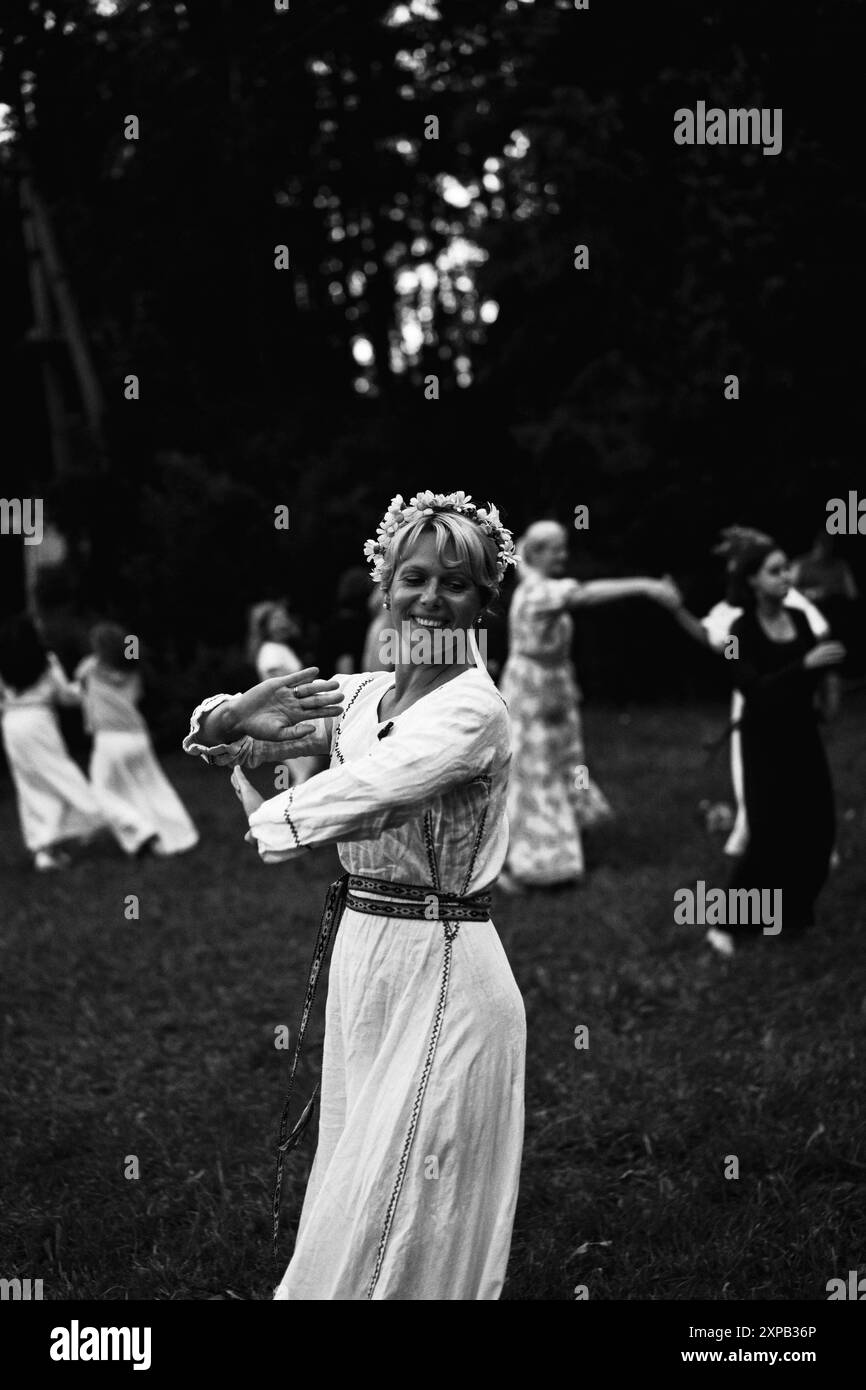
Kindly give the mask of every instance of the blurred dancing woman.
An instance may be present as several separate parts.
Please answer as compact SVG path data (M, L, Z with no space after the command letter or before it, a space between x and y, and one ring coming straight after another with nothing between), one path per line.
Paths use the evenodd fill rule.
M714 606L701 621L707 643L718 653L723 653L734 623L742 616L743 609L733 599L732 587L739 559L751 544L770 542L771 536L754 528L735 525L724 528L714 553L727 558L728 591L725 598ZM735 821L725 846L725 854L735 856L744 853L748 840L748 823L745 803L739 723L743 705L743 694L735 688L731 702L730 768L736 808ZM791 586L784 600L784 607L802 611L815 638L825 638L829 633L829 626L823 615L809 598Z
M61 845L72 839L88 840L105 824L89 782L70 756L63 740L56 715L56 705L78 705L80 691L67 678L55 654L47 652L30 617L22 616L7 621L0 635L0 705L4 745L14 785L23 840L39 872L62 868L69 862Z
M511 717L513 757L508 798L510 837L507 873L501 876L500 885L513 891L529 885L550 885L582 879L585 870L581 830L610 816L611 810L605 797L593 780L575 772L585 765L579 690L570 656L573 625L569 610L637 595L651 598L672 609L681 601L672 583L645 578L600 580L584 583L563 576L568 554L566 530L556 521L533 522L519 544L520 578L509 612L509 653L500 684Z
M734 573L734 599L744 610L730 630L739 645L729 667L744 698L740 722L745 800L749 830L747 849L735 865L728 888L782 890L782 931L793 932L813 924L815 901L828 874L835 831L834 800L828 764L818 726L820 701L826 699L825 711L835 703L828 695L828 678L844 657L844 647L836 641L816 639L803 612L784 606L790 583L790 565L784 552L770 539L749 543L739 555ZM746 924L726 932L711 927L706 939L721 953L731 955L735 934L760 933L761 924ZM682 610L677 614L683 626L701 626Z
M261 681L278 676L294 674L302 669L302 662L289 643L300 638L300 629L290 614L287 603L267 601L256 605L251 609L248 645L248 656ZM285 765L289 784L296 785L304 782L320 770L320 760L314 757L298 758Z
M137 707L144 692L134 661L126 660L124 630L118 625L104 622L96 625L91 632L92 654L81 661L75 675L81 687L85 724L93 739L89 771L94 793L123 850L132 856L146 849L161 857L188 851L198 842L198 833L183 804L163 772L155 756L146 724Z
M349 891L330 969L317 1148L294 1253L275 1296L281 1300L498 1300L505 1275L522 1155L525 1010L489 912L489 890L503 864L507 842L505 807L510 732L504 703L480 661L471 632L486 605L497 595L513 546L495 508L476 508L463 493L396 497L366 549L397 634L407 633L395 671L315 681L315 670L265 682L242 695L211 697L196 710L185 747L217 763L229 763L249 816L249 836L269 864L302 856L315 845L336 843L347 876L331 889L319 938L317 960ZM329 750L331 769L263 803L237 768L311 749ZM289 1148L287 1116L281 1140Z
M266 601L252 606L249 617L248 656L261 680L280 675L291 674L302 669L302 662L289 643L298 639L299 633L297 625L291 617L285 602Z

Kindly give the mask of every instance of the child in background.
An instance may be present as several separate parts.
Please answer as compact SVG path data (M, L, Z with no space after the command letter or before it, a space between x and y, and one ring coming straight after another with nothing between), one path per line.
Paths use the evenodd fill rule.
M43 872L64 867L71 861L61 847L64 841L91 839L105 824L98 802L82 771L69 755L58 724L56 706L79 704L79 691L68 679L57 657L46 650L31 618L21 615L6 622L0 635L0 716L4 746L15 790L22 837L37 870Z
M287 603L279 601L267 601L254 606L250 613L248 648L249 660L256 670L259 681L292 674L303 668L303 663L290 643L298 641L301 636L300 629L290 614ZM280 789L304 783L325 767L325 760L320 757L311 756L295 758L284 764L275 764L282 769L284 779Z
M198 842L197 830L156 760L146 725L136 706L142 696L142 684L133 662L125 658L125 637L122 629L114 623L99 623L91 632L92 654L81 662L75 674L81 686L85 723L93 738L89 773L94 792L123 849L130 855L147 850L162 856L185 852Z

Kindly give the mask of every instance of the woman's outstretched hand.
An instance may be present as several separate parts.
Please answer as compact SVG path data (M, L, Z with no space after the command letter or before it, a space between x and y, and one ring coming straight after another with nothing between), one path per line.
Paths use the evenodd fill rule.
M319 669L314 667L263 681L230 703L234 738L246 735L265 742L293 741L312 732L312 726L296 727L307 721L338 716L342 713L343 695L336 680L316 679Z

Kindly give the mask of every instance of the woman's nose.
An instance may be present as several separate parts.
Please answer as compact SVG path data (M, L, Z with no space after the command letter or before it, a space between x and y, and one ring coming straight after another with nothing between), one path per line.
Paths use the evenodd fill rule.
M438 600L439 592L439 586L438 581L435 577L431 577L426 582L422 590L421 601L425 603L434 603Z

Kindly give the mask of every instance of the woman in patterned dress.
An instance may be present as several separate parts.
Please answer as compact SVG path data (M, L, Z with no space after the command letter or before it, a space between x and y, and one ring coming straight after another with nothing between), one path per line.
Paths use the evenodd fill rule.
M235 767L234 777L249 817L249 838L268 864L301 857L316 845L336 843L349 882L339 881L329 897L316 959L324 952L341 891L349 892L330 967L317 1152L308 1184L294 1254L275 1294L278 1300L496 1300L505 1276L517 1191L522 1143L525 1022L522 1000L489 914L489 889L503 865L507 841L505 805L510 746L506 707L479 660L465 660L465 638L497 591L512 544L493 509L476 510L465 496L422 494L406 507L395 497L381 529L373 560L393 626L412 640L403 643L395 670L316 681L315 670L264 682L242 696L214 696L196 709L186 749ZM310 751L330 753L330 769L264 803L239 771L239 765ZM441 660L423 659L426 640Z
M607 799L587 772L580 711L580 694L570 656L573 627L570 610L633 596L650 597L672 610L681 602L672 582L646 578L597 580L583 584L563 576L568 556L567 531L556 521L539 521L530 526L519 545L521 575L509 612L509 654L500 683L512 723L512 766L507 807L510 830L507 872L500 876L500 886L515 892L526 886L547 886L580 881L585 873L581 830L612 815Z

